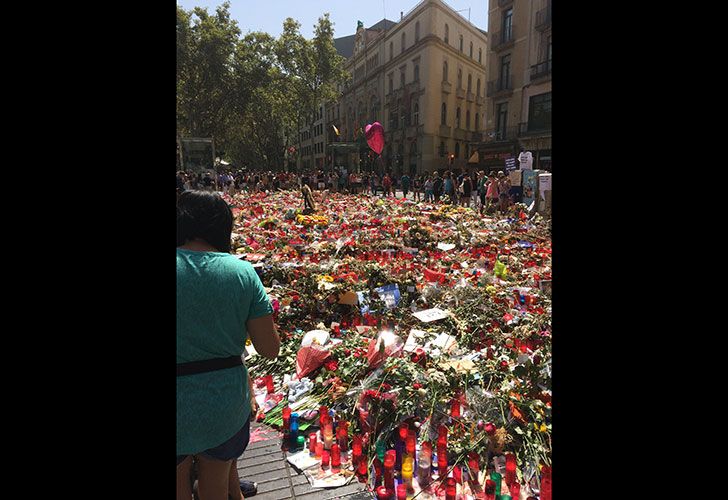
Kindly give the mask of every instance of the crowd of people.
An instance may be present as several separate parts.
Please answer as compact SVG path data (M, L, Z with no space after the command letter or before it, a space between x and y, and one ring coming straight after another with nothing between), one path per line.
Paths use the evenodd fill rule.
M396 197L400 190L403 197L430 203L449 203L477 209L482 213L505 212L510 204L515 201L509 176L503 171L486 173L483 169L472 176L466 171L455 172L448 170L409 177L407 173L397 176L387 172L380 176L377 172L348 172L346 168L340 167L326 172L322 169L305 171L300 173L244 170L215 172L210 171L195 173L181 171L177 172L177 192L196 190L220 192L231 195L242 192L259 192L281 190L302 189L305 184L311 192L322 191L372 195L380 194L384 197ZM306 201L306 209L311 209L309 197Z

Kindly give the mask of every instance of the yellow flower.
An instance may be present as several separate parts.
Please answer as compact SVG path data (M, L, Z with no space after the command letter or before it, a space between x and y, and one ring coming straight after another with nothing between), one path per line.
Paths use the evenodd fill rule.
M543 423L542 423L539 430L541 431L539 432L546 433L547 431L547 426Z
M327 282L333 282L334 280L335 279L331 276L329 275L325 275L321 277L323 278L322 279Z

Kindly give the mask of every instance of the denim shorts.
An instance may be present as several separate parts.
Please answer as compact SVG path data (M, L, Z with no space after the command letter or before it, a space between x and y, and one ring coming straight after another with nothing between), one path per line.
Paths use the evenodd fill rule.
M234 460L241 456L249 443L250 435L250 416L245 423L235 435L225 442L215 447L204 451L198 454L209 458L224 461ZM190 455L177 455L177 466L178 466Z

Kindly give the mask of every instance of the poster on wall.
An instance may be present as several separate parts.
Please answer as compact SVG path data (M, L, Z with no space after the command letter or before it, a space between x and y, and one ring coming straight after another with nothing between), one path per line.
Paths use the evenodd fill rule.
M523 189L522 202L529 206L535 199L535 195L538 173L533 170L524 170L522 173L522 183Z

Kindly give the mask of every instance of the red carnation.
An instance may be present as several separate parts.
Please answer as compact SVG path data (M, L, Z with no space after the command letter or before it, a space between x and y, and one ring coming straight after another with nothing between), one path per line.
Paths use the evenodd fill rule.
M419 383L414 383L413 386L413 388L417 390L418 389L422 388L422 385Z
M338 369L338 365L337 361L333 360L331 360L324 363L325 368L330 371L335 371Z
M496 429L495 425L491 422L489 422L485 424L485 431L487 435L491 436L495 434Z

